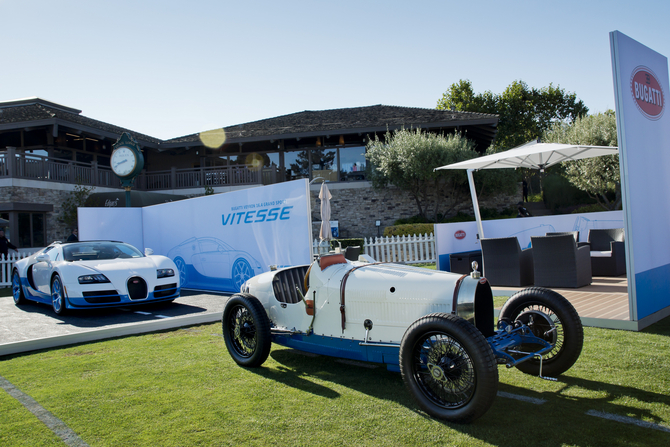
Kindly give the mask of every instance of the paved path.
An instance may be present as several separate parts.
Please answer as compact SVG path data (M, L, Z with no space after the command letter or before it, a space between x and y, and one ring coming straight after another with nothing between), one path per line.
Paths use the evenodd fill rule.
M30 302L19 307L15 306L12 297L0 297L0 355L28 350L40 349L39 344L33 342L46 339L51 340L43 347L58 346L57 338L62 338L65 344L87 341L87 337L92 340L122 335L130 333L138 333L220 320L228 295L207 294L196 291L182 291L182 296L172 303L164 304L151 304L118 308L72 311L64 316L57 316L50 306ZM26 346L25 350L14 346Z

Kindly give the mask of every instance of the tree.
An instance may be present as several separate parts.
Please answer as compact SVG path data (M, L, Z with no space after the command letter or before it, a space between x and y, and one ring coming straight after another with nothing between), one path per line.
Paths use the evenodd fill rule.
M485 169L474 172L475 185L477 186L477 196L481 198L493 197L498 194L507 194L511 195L518 191L518 184L517 173L511 169ZM483 156L495 153L496 151L494 146L490 146Z
M62 205L60 220L69 228L75 228L78 223L77 207L83 207L90 194L96 187L88 187L81 184L76 184L68 196L64 201Z
M366 158L372 163L371 179L374 188L383 188L390 184L408 192L415 200L420 216L436 221L438 216L446 204L445 214L450 212L467 197L468 191L466 173L461 170L446 170L434 171L435 167L458 162L476 157L474 143L458 134L447 136L425 133L420 130L402 130L387 132L383 141L376 137L367 144Z
M513 81L502 94L495 94L489 91L478 94L474 93L470 80L461 80L451 85L437 104L437 109L445 110L453 108L462 111L495 114L499 115L498 129L495 141L496 151L505 150L512 148L538 138L556 122L571 123L578 117L586 115L589 110L582 101L576 98L576 94L567 92L559 87L552 84L541 89L531 88L523 81Z
M579 160L563 163L564 175L571 184L584 191L606 210L618 209L621 205L621 193L619 159L617 155L610 155ZM556 123L544 134L543 141L570 144L576 144L600 146L617 146L617 133L615 112L609 109L607 112L576 119L574 124Z

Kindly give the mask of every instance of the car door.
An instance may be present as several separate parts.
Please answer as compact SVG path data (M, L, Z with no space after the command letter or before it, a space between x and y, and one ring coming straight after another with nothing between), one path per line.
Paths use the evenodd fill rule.
M57 250L54 250L54 247L48 247L41 255L45 255L48 261L41 261L32 265L32 274L33 280L36 290L44 294L49 295L51 294L50 285L51 274L53 270L53 263Z

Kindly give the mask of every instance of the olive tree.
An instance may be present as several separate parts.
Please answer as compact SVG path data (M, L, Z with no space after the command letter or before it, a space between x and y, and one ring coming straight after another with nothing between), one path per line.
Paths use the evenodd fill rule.
M461 170L433 170L437 167L473 158L478 154L474 151L474 143L459 134L444 136L416 130L403 129L386 133L383 141L376 136L367 145L366 157L373 166L371 178L374 188L383 188L391 185L408 192L415 201L420 216L428 220L437 221L439 214L447 214L467 198L468 190L466 173Z
M621 185L618 155L610 155L579 160L563 163L564 175L571 184L584 191L606 210L618 209L621 205ZM617 134L615 113L610 110L606 112L578 118L572 124L556 123L544 134L543 141L548 142L601 146L617 146Z

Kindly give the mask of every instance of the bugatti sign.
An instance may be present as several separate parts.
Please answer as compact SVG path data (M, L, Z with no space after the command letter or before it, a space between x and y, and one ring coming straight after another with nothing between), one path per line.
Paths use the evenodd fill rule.
M465 238L466 236L465 230L464 232L463 230L459 230L455 232L454 237L457 239L461 240Z
M665 96L662 88L658 80L654 74L649 68L642 66L637 66L633 72L630 87L635 103L642 114L649 119L656 120L660 118L664 112L665 102Z

